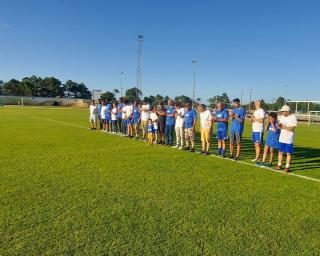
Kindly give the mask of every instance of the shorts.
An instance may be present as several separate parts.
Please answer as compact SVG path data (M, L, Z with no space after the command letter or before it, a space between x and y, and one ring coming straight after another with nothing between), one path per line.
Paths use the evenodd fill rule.
M202 142L207 141L205 142L210 142L211 132L212 129L210 128L202 128L201 131L201 140Z
M222 141L223 140L227 140L228 138L227 131L217 131L216 138L217 136L217 140Z
M294 152L294 148L293 144L291 144L283 143L279 142L279 152L282 153L286 153L293 154Z
M263 142L263 133L261 132L252 132L252 139L253 143L258 144L262 144Z
M230 138L230 142L232 142L237 141L235 142L240 143L242 140L242 133L238 132L233 132L232 130Z
M185 140L188 141L194 141L195 134L194 133L194 129L192 128L185 128Z
M96 122L97 120L97 115L90 115L89 120L91 122Z
M148 130L147 129L148 120L142 120L141 122L141 126L144 131Z
M132 118L134 126L135 125L139 125L140 119L138 118Z
M159 126L158 128L161 134L162 132L164 135L165 132L165 128L166 124L165 123L165 119L161 121L159 119Z
M278 149L279 145L279 136L278 136L274 134L272 134L269 132L266 138L266 142L265 144L271 148Z
M153 122L154 130L157 131L158 129L158 122Z
M127 125L131 125L133 122L133 118L128 118L127 120L126 118L126 123Z
M105 117L106 123L111 123L111 115L106 115L106 119Z

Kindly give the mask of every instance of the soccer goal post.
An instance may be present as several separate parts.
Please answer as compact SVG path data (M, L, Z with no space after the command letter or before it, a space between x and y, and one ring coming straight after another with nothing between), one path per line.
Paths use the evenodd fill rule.
M313 123L315 121L320 121L320 111L309 111L308 116L308 126L312 125L310 124Z

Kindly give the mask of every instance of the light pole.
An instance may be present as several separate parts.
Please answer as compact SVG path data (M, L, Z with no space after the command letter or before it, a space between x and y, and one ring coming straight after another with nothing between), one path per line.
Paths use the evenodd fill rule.
M123 72L121 72L121 79L120 92L121 97L122 97L123 87Z
M242 90L241 95L241 99L240 100L242 106L243 104L243 94L244 94Z
M249 106L249 113L251 111L251 107L252 95L253 89L250 89L250 93Z
M193 92L192 96L193 94L192 99L192 109L194 105L195 95L196 79L196 71L197 65L199 62L199 60L198 59L194 59L193 61L192 59L193 69Z

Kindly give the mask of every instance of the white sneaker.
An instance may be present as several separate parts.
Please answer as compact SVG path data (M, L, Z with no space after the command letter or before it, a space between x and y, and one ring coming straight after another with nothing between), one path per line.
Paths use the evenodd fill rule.
M183 147L181 146L180 145L179 150L183 150Z
M250 161L255 162L259 161L257 160L259 159L253 159Z
M180 145L176 145L171 148L178 148L179 146Z

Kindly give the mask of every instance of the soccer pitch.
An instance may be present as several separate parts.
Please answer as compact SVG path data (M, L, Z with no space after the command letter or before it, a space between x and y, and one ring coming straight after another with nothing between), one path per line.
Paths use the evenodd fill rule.
M3 107L0 111L1 124L0 193L0 255L192 255L320 255L320 126L299 125L296 131L296 151L291 169L292 173L316 179L308 180L302 177L279 173L242 163L181 151L158 145L151 146L140 141L89 130L88 110L79 109L27 107L23 108ZM253 146L249 139L250 127L247 123L242 159L249 163L253 153Z

